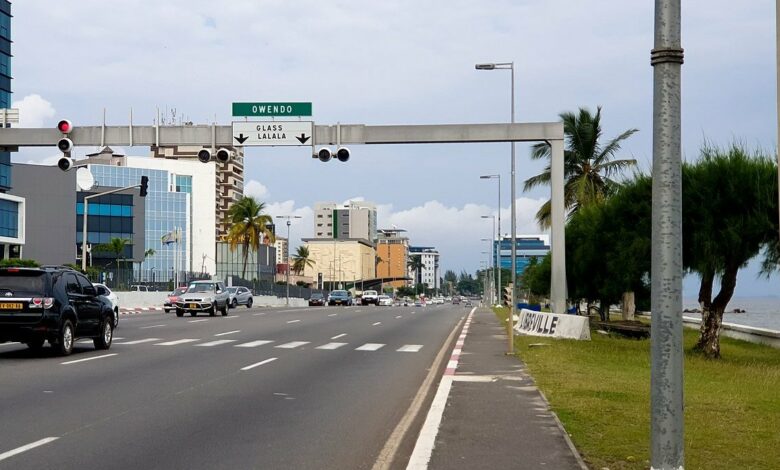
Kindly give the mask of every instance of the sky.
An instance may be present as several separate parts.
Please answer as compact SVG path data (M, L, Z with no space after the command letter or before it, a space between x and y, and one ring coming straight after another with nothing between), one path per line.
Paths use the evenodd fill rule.
M652 92L653 2L648 0L577 0L389 1L149 0L54 2L47 0L13 2L13 101L21 111L21 127L54 127L58 119L68 118L76 125L100 125L105 107L108 125L127 125L131 107L136 125L152 125L158 107L172 121L229 124L232 101L312 102L314 124L459 124L508 122L510 118L510 73L504 70L476 71L473 64L484 62L515 62L516 122L555 122L561 112L601 106L604 136L609 139L632 127L640 130L626 142L617 157L637 159L641 170L649 171L652 160ZM311 158L310 147L247 149L245 161L246 192L265 201L271 215L301 215L291 226L293 243L313 234L312 208L316 202L364 200L378 204L379 228L405 228L413 244L439 248L442 269L477 271L490 245L479 240L492 236L491 220L480 217L498 213L498 189L495 180L479 180L479 175L501 173L501 233L510 232L510 148L508 144L389 145L353 147L351 161L322 163ZM775 1L690 0L683 2L682 157L695 161L704 139L724 146L735 140L773 153L776 145ZM542 171L542 162L529 160L529 144L517 144L517 233L539 234L533 215L550 194L547 188L522 193L522 181ZM780 294L780 276L760 280L757 261L740 272L736 296ZM22 149L12 157L15 162L55 163L56 149ZM696 294L697 279L690 277L685 280L685 296ZM148 148L121 149L132 155L148 155ZM95 148L78 148L78 156Z

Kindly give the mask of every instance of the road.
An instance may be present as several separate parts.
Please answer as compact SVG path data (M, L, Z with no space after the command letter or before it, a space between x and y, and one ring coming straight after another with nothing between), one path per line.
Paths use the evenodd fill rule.
M0 468L203 469L295 468L300 469L370 469L420 388L440 348L468 309L447 304L423 307L239 308L226 317L176 317L172 314L123 315L110 351L96 351L90 341L77 343L74 353L66 358L54 356L48 349L36 354L17 344L0 344Z

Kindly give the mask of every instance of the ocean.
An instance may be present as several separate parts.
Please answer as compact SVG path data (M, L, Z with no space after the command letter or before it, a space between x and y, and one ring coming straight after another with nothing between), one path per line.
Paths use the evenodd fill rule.
M772 296L770 297L734 297L729 303L724 314L723 321L748 326L757 327L780 331L780 296ZM690 309L699 308L696 298L684 298L683 303L684 309ZM686 316L698 317L701 314L693 313L685 313ZM745 310L745 313L730 313L736 309Z

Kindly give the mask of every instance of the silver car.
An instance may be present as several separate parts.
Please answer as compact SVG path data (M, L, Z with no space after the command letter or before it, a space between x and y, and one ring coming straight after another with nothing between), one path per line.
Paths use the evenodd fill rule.
M235 308L241 305L246 305L247 308L251 308L253 304L253 297L252 293L248 288L244 287L227 287L227 292L228 290L230 300L229 304L231 308Z
M228 292L222 282L214 281L195 281L190 283L186 292L180 296L176 302L176 315L179 317L183 316L185 311L189 312L192 316L196 316L198 312L207 312L212 316L216 315L217 310L221 312L224 317L228 314L229 296Z

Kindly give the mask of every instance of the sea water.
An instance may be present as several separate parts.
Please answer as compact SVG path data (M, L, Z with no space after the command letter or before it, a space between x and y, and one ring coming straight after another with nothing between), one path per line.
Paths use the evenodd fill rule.
M780 331L780 296L772 296L768 297L734 297L729 303L724 314L723 322L725 322L748 326L757 327ZM683 302L684 309L699 309L699 304L695 298L686 298ZM695 313L686 313L683 315L699 318L701 314ZM735 309L744 310L746 313L732 313Z

